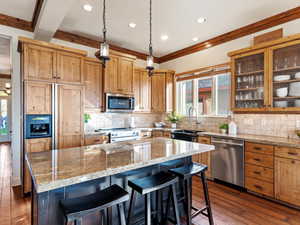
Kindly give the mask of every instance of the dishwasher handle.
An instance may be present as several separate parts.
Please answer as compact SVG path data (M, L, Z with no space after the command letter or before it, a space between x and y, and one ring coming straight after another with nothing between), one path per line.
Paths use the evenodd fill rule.
M229 142L221 141L217 141L213 140L212 143L212 144L216 143L217 144L224 144L234 146L245 146L243 145L245 144L241 143L242 144Z

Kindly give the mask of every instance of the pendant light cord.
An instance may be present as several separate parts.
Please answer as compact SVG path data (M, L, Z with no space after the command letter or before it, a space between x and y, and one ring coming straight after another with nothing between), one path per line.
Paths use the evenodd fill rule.
M149 48L149 52L152 57L152 0L150 0L150 18L149 16L150 20L150 37Z
M106 0L103 0L103 41L106 42Z

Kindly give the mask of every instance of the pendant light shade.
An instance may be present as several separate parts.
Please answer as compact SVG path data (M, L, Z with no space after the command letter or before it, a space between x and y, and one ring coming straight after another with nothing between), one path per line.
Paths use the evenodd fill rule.
M153 56L152 39L152 0L150 0L150 15L149 17L150 21L149 22L150 28L149 47L149 55L147 56L147 60L146 64L147 64L146 68L148 71L148 75L151 76L152 76L154 68L154 60Z
M97 58L99 58L102 62L102 63L105 68L106 61L110 60L109 55L109 45L106 41L106 31L107 33L106 26L106 0L103 0L103 33L103 41L100 45L100 50L95 54Z

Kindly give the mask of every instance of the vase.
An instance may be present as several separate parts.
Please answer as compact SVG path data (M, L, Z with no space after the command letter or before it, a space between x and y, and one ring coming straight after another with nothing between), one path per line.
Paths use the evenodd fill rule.
M172 129L176 129L176 123L172 123L171 126Z

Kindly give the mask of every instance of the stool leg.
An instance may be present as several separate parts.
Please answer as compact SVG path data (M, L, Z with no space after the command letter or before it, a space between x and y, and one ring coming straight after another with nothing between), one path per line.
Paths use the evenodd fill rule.
M74 221L74 225L82 225L82 219L80 218L81 219L77 219Z
M119 217L119 221L120 225L126 225L125 214L124 207L123 203L121 203L117 205Z
M156 222L159 223L161 222L162 215L163 215L162 211L161 202L162 201L161 196L161 190L157 190L159 191L156 191Z
M189 178L185 180L185 184L186 200L185 204L187 215L186 213L187 217L187 225L191 225L192 224L191 211L191 207L192 203L191 198L191 193L190 191L191 187L191 183Z
M145 225L151 225L151 197L150 193L147 193L145 196Z
M136 194L134 190L132 190L132 192L130 202L128 214L127 219L127 225L130 225L130 221L132 216L132 210L134 207L136 198L135 194Z
M210 202L208 189L206 177L204 172L203 172L199 175L201 175L201 179L203 186L205 201L207 209L208 216L209 220L209 224L211 225L215 225L214 224L212 213Z
M172 184L172 196L173 206L174 214L176 222L177 225L180 225L179 212L178 208L178 204L176 192L176 188L175 184Z
M168 220L168 218L170 210L170 204L171 198L172 194L171 196L172 189L170 186L169 188L167 202L166 211L164 217L164 224L167 224Z

